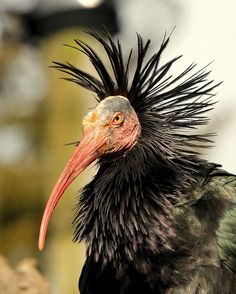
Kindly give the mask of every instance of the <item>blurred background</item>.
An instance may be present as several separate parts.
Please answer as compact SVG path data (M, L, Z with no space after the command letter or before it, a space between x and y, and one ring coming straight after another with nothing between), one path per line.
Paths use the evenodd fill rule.
M67 143L79 140L81 133L81 118L96 102L92 94L59 78L64 76L49 67L52 61L69 62L89 72L93 72L92 67L83 55L61 44L73 44L73 39L78 38L90 43L97 50L102 50L83 32L87 28L93 28L99 31L105 26L115 37L119 37L123 44L124 50L136 46L136 31L144 37L152 39L152 53L158 48L165 32L169 33L176 27L169 46L163 57L163 62L183 53L183 58L176 64L173 71L179 72L192 62L197 62L200 68L213 61L211 77L217 81L225 81L217 90L218 103L211 115L211 124L203 128L203 132L217 132L215 147L207 152L205 157L214 162L221 163L226 170L236 173L236 96L235 84L236 52L236 0L221 1L217 0L200 0L196 1L180 0L16 0L0 0L0 253L7 257L12 267L25 257L36 257L42 270L52 284L52 293L78 293L77 284L84 258L84 245L72 243L72 230L71 225L75 195L89 180L95 172L93 168L89 168L71 185L57 207L49 227L45 250L40 254L37 249L37 241L40 222L46 201L57 178L73 150L73 146L64 146Z

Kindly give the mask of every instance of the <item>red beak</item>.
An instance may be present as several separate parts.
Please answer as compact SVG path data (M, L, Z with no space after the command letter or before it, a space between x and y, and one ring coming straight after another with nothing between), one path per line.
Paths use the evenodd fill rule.
M88 130L84 135L80 143L76 148L73 154L62 173L57 182L50 196L48 201L42 218L39 236L38 242L38 246L39 250L43 250L44 248L45 241L48 224L52 214L59 200L67 188L79 174L95 160L99 157L102 148L105 144L105 137L103 136L98 137L93 130Z

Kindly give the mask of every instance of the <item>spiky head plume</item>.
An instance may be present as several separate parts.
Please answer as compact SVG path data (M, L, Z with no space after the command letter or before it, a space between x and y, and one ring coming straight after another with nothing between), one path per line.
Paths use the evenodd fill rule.
M197 126L206 124L209 120L205 115L206 112L212 109L215 102L211 99L214 95L211 91L220 84L213 83L213 80L206 80L210 72L205 67L197 71L193 71L196 66L194 63L189 66L181 73L174 77L169 73L172 66L181 56L172 59L168 62L162 65L160 63L161 57L163 52L167 46L170 38L165 36L158 51L148 59L146 55L150 46L151 40L145 42L141 36L137 34L137 57L133 58L133 50L131 49L125 62L121 45L119 40L114 41L111 36L107 33L102 36L94 32L87 33L99 42L102 46L109 60L112 70L111 74L105 63L92 47L80 40L75 40L76 46L68 46L78 50L87 55L98 75L97 78L69 63L64 63L54 62L54 67L72 76L65 79L73 82L95 93L99 102L108 96L121 95L129 99L139 118L142 129L142 134L140 142L144 141L147 148L157 150L160 157L165 161L176 166L176 160L184 161L189 161L188 157L197 154L196 147L207 147L209 142L209 135L190 134L185 130L197 128ZM130 73L130 66L131 62L136 65L132 77ZM185 168L193 169L192 165L187 164Z

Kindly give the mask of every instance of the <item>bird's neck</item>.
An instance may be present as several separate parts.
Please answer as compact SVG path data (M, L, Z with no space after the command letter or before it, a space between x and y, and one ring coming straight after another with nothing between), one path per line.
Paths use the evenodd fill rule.
M145 250L155 255L161 252L171 250L170 240L175 235L171 229L174 203L178 200L186 184L183 179L181 188L181 175L173 172L170 167L163 164L159 166L151 162L147 163L147 158L143 157L141 153L130 152L126 157L110 163L102 163L97 174L90 184L85 187L78 205L79 209L74 219L75 233L75 240L80 240L84 239L87 243L88 255L93 255L96 260L102 259L104 263L112 261L119 262L129 262L133 260Z

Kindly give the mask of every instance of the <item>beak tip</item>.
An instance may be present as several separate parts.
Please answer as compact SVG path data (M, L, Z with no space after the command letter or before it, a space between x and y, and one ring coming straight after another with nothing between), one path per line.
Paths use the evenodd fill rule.
M44 227L45 226L41 225L38 239L38 249L39 251L43 251L44 250L45 242L45 236L46 238Z
M44 249L44 242L43 242L39 240L38 245L38 249L39 251L43 251Z

